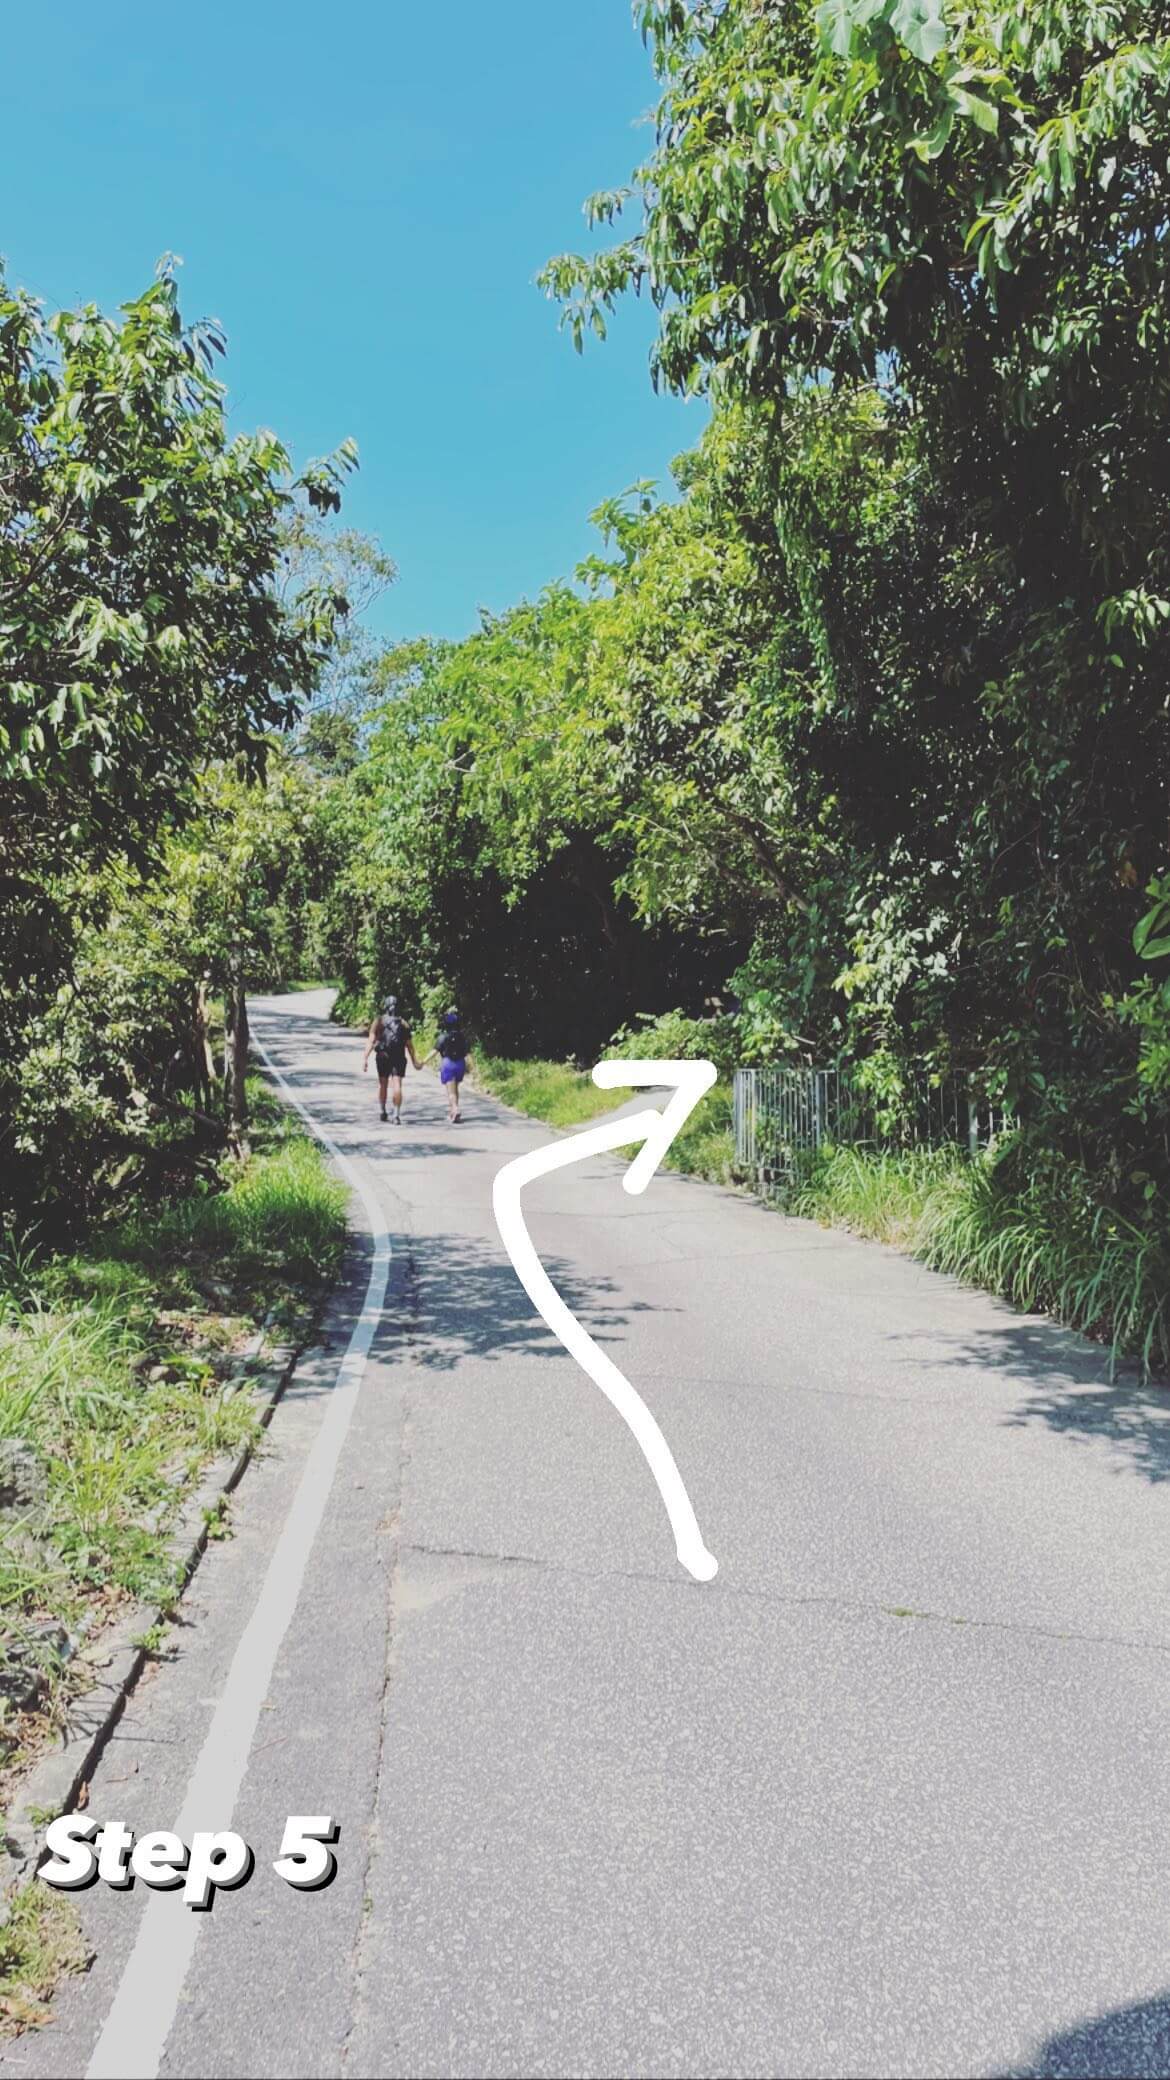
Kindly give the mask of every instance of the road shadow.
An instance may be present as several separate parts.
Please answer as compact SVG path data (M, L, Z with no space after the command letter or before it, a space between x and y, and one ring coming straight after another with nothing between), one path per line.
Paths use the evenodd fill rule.
M356 1030L335 1023L318 1015L282 1010L278 1013L250 1008L250 1025L255 1036L274 1052L284 1047L286 1035L302 1036L311 1035L318 1041L336 1039L352 1045L356 1037Z
M468 1357L497 1362L522 1355L566 1359L564 1348L542 1320L519 1281L498 1235L485 1239L455 1231L441 1236L395 1234L386 1304L377 1339L383 1349L408 1340L411 1363L439 1372L450 1371ZM416 1113L408 1075L403 1126L378 1121L374 1076L362 1077L355 1055L356 1037L320 1019L282 1006L277 1018L256 1021L256 1032L295 1092L302 1079L315 1119L353 1155L378 1167L379 1180L393 1192L393 1165L487 1153L474 1113L453 1129L432 1089ZM545 1256L544 1267L563 1301L598 1342L619 1341L632 1313L652 1311L647 1303L618 1299L618 1289L607 1276L586 1276L564 1259ZM330 1349L302 1362L292 1391L302 1396L329 1391L329 1357L345 1341L360 1308L369 1251L363 1242L351 1255L347 1275L330 1308ZM508 1115L477 1092L484 1128L498 1126ZM318 1049L323 1040L336 1041L346 1060L323 1066ZM308 1035L316 1049L311 1066L299 1073L297 1041ZM369 1115L355 1120L355 1099ZM363 1139L356 1149L351 1140L355 1127Z
M452 1370L467 1358L503 1363L518 1356L566 1359L565 1349L538 1315L499 1242L481 1242L470 1236L456 1234L442 1237L412 1237L407 1245L410 1262L407 1278L412 1315L411 1362L437 1372ZM599 1343L619 1340L633 1313L653 1311L647 1303L617 1299L617 1289L607 1276L585 1276L562 1259L545 1255L544 1267L565 1303Z
M1032 2062L1003 2071L1001 2080L1170 2080L1170 1998L1164 1995L1115 2010L1048 2038Z
M346 1152L363 1157L401 1149L402 1153L458 1153L478 1122L466 1114L455 1130L448 1127L445 1105L433 1086L421 1094L407 1082L401 1126L380 1120L376 1079L372 1068L364 1077L356 1059L331 1069L315 1063L311 1073L300 1074L273 1057L294 1096L308 1106L316 1122L345 1146ZM359 1135L361 1144L354 1147L352 1136ZM442 1131L451 1138L434 1139Z
M379 1357L444 1374L469 1358L502 1364L521 1356L568 1360L563 1346L535 1310L499 1240L456 1234L440 1236L405 1236L395 1239L382 1318L374 1345ZM372 1252L368 1236L354 1236L344 1269L312 1345L302 1356L284 1394L291 1401L319 1398L333 1391L340 1361L362 1312ZM661 1305L618 1298L614 1283L603 1275L585 1276L563 1259L547 1254L543 1259L547 1274L566 1303L598 1343L619 1342L634 1313L665 1312Z
M1005 1427L1022 1429L1039 1425L1074 1444L1106 1441L1114 1448L1114 1471L1136 1475L1156 1485L1170 1480L1170 1384L1143 1380L1135 1364L1119 1364L1111 1379L1108 1352L1057 1324L1041 1320L1008 1317L996 1326L945 1337L929 1331L892 1338L894 1342L921 1343L923 1334L943 1350L941 1364L961 1387L965 1371L999 1376L1022 1390L1016 1407L1000 1418ZM938 1351L918 1359L908 1352L902 1363L940 1366Z

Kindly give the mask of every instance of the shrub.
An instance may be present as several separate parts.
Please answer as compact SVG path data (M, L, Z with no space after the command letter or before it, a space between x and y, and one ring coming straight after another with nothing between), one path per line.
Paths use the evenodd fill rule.
M792 1194L791 1210L906 1248L931 1267L993 1292L1028 1311L1046 1311L1075 1329L1109 1344L1113 1359L1135 1358L1146 1374L1170 1372L1170 1250L1164 1205L1154 1204L1141 1225L1104 1201L1086 1169L1053 1151L1038 1151L1019 1133L972 1162L954 1150L883 1153L847 1148L821 1150Z
M678 1009L655 1016L645 1013L638 1014L635 1024L618 1029L604 1050L607 1056L620 1059L689 1060L707 1059L713 1062L722 1077L730 1078L741 1057L735 1018L726 1015L708 1018L692 1018Z

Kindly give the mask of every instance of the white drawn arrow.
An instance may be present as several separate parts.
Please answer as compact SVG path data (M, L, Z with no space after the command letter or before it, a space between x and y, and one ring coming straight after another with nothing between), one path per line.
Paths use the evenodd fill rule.
M524 1186L547 1173L639 1141L643 1144L623 1177L624 1190L633 1195L643 1193L685 1120L716 1079L717 1069L708 1061L607 1061L600 1062L592 1071L594 1083L603 1088L673 1085L674 1090L664 1110L654 1108L622 1117L514 1159L497 1173L493 1188L493 1206L498 1228L520 1281L544 1321L619 1412L637 1439L657 1484L675 1539L678 1560L699 1581L711 1580L719 1565L705 1546L690 1500L667 1442L647 1406L614 1363L599 1348L556 1291L542 1265L527 1230L520 1203Z

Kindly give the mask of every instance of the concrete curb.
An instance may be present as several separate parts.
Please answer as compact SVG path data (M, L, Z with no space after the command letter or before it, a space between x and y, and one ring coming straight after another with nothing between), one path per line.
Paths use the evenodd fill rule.
M7 1816L4 1839L0 1846L0 1928L7 1918L11 1895L42 1859L44 1828L52 1818L72 1809L121 1713L149 1655L141 1638L156 1625L166 1625L165 1607L141 1605L122 1615L95 1643L102 1649L104 1678L69 1706L69 1732L62 1746L39 1760L21 1781ZM212 1523L245 1472L259 1439L213 1462L180 1512L168 1549L175 1569L175 1598L185 1593L206 1547ZM319 1322L319 1309L302 1344L265 1346L272 1317L267 1319L223 1385L239 1390L246 1381L254 1394L261 1431L266 1428L303 1352L310 1347Z

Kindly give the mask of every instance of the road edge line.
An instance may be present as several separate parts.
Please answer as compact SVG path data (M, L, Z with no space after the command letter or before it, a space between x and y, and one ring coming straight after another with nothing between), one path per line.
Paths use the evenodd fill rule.
M299 1602L300 1592L348 1433L374 1335L381 1322L392 1253L385 1213L357 1169L301 1102L253 1030L252 1039L270 1075L331 1158L363 1206L374 1247L365 1297L250 1615L237 1642L228 1675L192 1769L174 1830L186 1841L197 1828L229 1828L247 1769L263 1698ZM148 1901L87 2068L87 2080L156 2080L194 1953L200 1921L177 1893L155 1892Z

